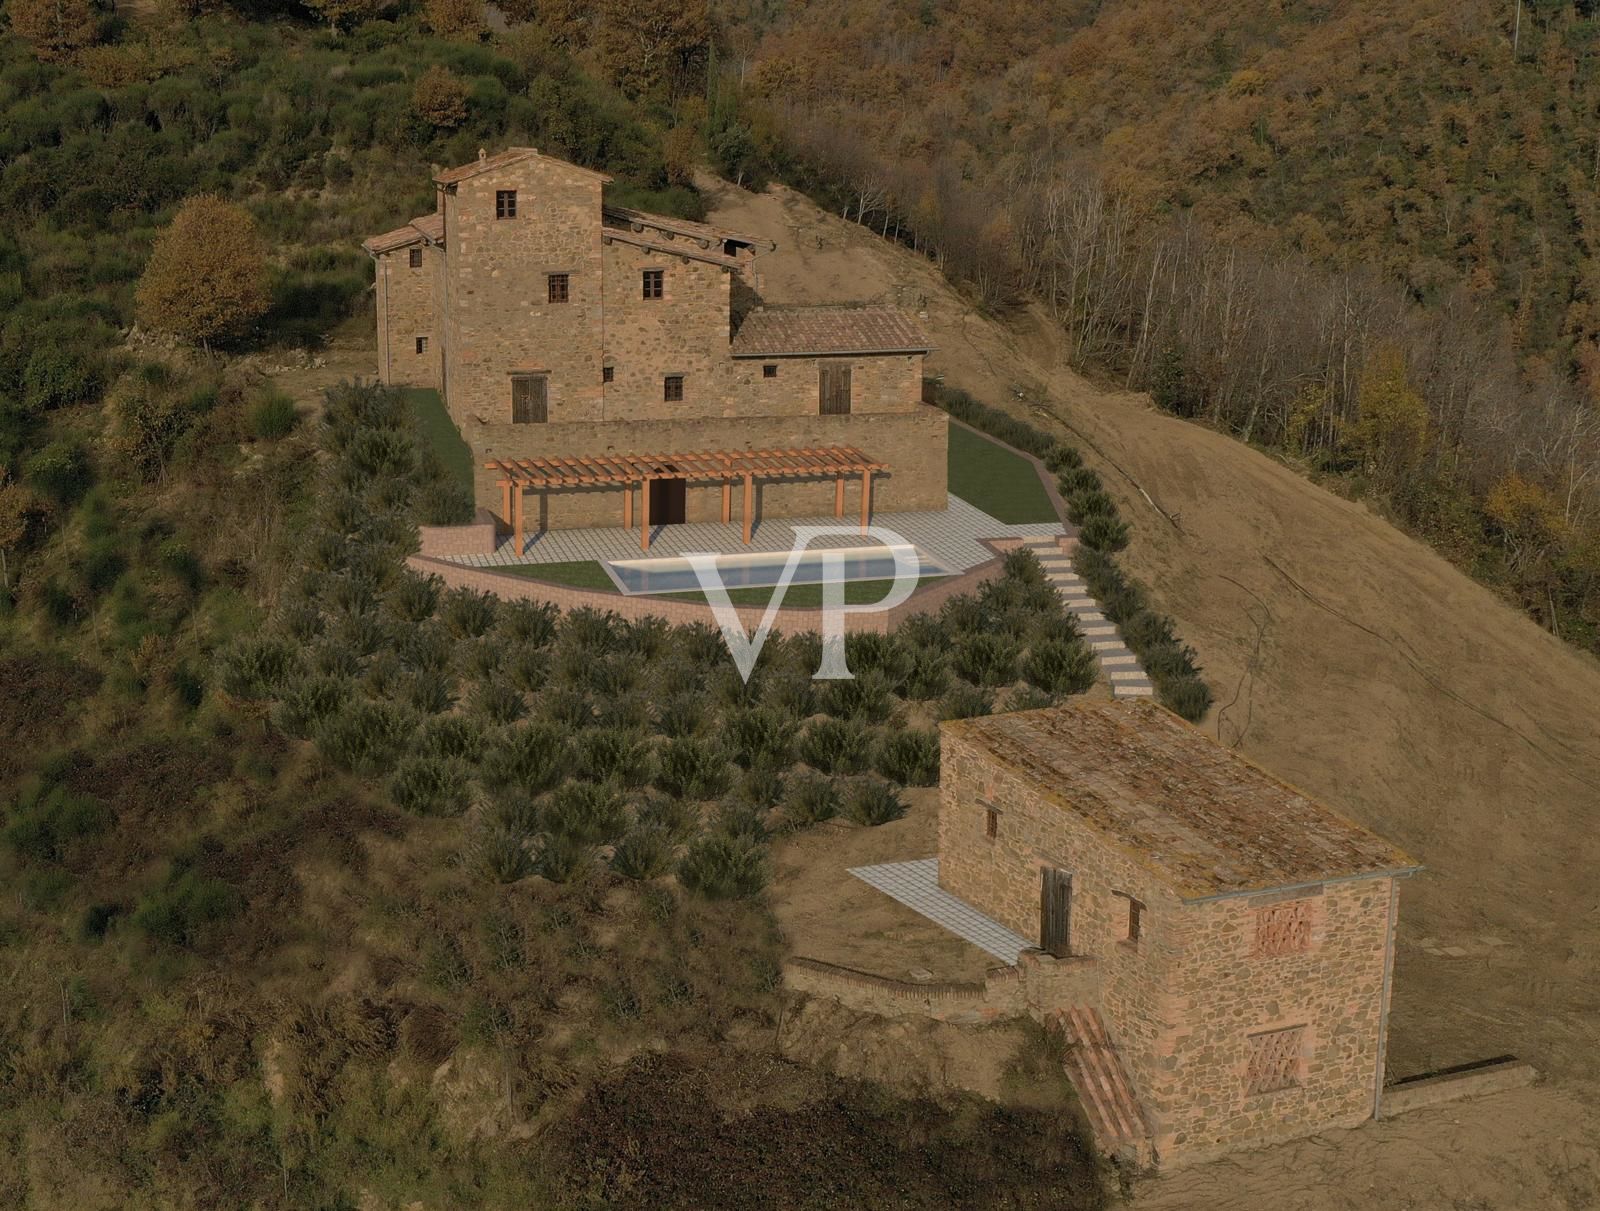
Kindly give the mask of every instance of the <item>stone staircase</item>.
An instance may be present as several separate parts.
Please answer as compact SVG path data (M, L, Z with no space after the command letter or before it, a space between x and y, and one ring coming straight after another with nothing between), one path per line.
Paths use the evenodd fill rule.
M1154 1163L1151 1135L1129 1079L1097 1009L1075 1005L1054 1015L1046 1025L1060 1031L1067 1046L1063 1065L1094 1132L1096 1145L1103 1153L1143 1167Z
M1107 619L1074 569L1070 555L1061 549L1060 540L1055 537L1026 537L1021 540L1022 546L1033 551L1040 561L1047 579L1063 596L1066 608L1076 621L1097 658L1102 672L1110 683L1114 698L1154 697L1154 686L1136 658L1123 641L1116 626Z

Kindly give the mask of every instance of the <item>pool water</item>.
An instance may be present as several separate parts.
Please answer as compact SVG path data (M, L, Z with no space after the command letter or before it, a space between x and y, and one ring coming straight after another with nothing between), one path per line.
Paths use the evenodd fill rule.
M813 584L893 579L896 569L895 551L909 554L920 576L946 575L950 571L913 546L892 547L882 545L862 548L805 550L798 556L790 584ZM608 561L605 567L625 595L669 593L702 590L702 584L687 558L668 558ZM717 556L716 567L725 588L766 587L778 584L792 555L792 551ZM837 572L830 565L837 561Z

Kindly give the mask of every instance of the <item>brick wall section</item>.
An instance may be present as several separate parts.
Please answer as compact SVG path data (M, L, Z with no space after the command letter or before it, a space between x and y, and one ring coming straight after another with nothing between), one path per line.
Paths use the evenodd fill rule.
M435 280L442 267L443 255L439 248L418 244L378 255L375 259L375 300L378 320L379 378L386 385L438 388L441 352L435 330ZM422 248L423 266L417 269L409 268L410 253L413 247ZM428 349L419 355L415 348L416 337L428 337Z
M560 456L769 449L852 444L891 468L873 477L872 512L943 510L947 504L947 416L920 404L915 410L843 417L815 416L641 420L618 426L572 425L468 424L463 434L475 453L475 501L506 521L498 474L481 465L488 460ZM538 493L527 495L527 530L621 525L624 493L622 487L555 490L542 502ZM764 480L757 477L755 518L832 515L835 497L834 480ZM690 483L685 497L688 522L721 520L721 485ZM859 476L847 477L844 517L859 522ZM732 517L741 520L743 485L735 482ZM640 521L638 493L635 489L635 525Z
M466 587L508 599L546 602L564 610L586 607L615 613L627 619L660 618L672 624L716 623L709 606L702 602L601 592L539 581L488 569L468 567L423 553L409 557L406 564L422 575L437 575L449 588ZM915 591L906 601L888 611L849 610L845 616L845 630L852 633L891 633L903 620L916 614L937 612L952 596L973 592L982 582L1002 574L1002 562L997 558L957 576L949 577ZM821 626L817 608L779 608L773 612L772 631L780 633L817 632ZM762 607L738 606L734 607L748 635L760 623L765 612ZM1015 545L1015 540L999 540L988 544L1002 552Z
M486 510L479 509L472 523L456 526L419 526L419 554L426 556L444 558L493 554L499 542L498 527L494 516Z
M1239 1148L1359 1123L1373 1112L1392 878L1378 877L1336 883L1310 894L1311 946L1303 953L1266 957L1255 952L1257 911L1296 892L1186 904L1160 878L1068 810L1051 802L969 742L946 730L942 738L939 844L941 885L1021 935L1039 937L1041 871L1049 866L1072 874L1070 950L1091 957L1100 968L1099 1005L1147 1114L1162 1161L1203 1159ZM1298 1085L1253 1097L1245 1093L1251 1034L1291 1027L1306 1028ZM1128 942L1128 895L1142 902L1139 940ZM986 837L986 803L1000 810L996 837Z
M1099 976L1093 960L1060 960L1039 953L1024 952L1016 966L991 967L982 983L903 982L808 958L792 958L782 965L785 986L808 995L828 996L853 1009L883 1016L919 1016L954 1022L977 1022L1026 1017L1045 1023L1059 1005L1093 998Z
M527 371L548 374L549 419L557 424L601 420L601 349L598 337L602 325L601 176L550 158L534 155L472 176L442 195L448 268L447 294L446 404L460 427L470 417L509 423L511 412L510 374ZM569 274L569 302L548 303L547 274ZM517 215L510 219L496 219L496 193L501 190L517 191Z

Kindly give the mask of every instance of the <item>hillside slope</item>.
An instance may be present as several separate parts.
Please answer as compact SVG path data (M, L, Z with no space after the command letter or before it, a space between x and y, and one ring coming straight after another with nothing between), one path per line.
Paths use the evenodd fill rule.
M1592 875L1600 849L1592 818L1600 797L1600 663L1551 637L1452 566L1363 507L1330 494L1275 460L1212 430L1156 412L1143 395L1100 391L1063 367L1042 323L1003 327L972 312L928 263L816 208L781 186L759 196L709 184L715 222L772 237L780 250L759 262L764 295L776 302L887 298L922 310L937 349L930 368L987 401L1070 432L1105 479L1136 531L1126 564L1145 580L1198 652L1219 699L1205 727L1327 803L1400 842L1429 869L1404 887L1391 1056L1395 1077L1510 1051L1583 1088L1600 1073L1595 1045L1600 1042L1600 902Z

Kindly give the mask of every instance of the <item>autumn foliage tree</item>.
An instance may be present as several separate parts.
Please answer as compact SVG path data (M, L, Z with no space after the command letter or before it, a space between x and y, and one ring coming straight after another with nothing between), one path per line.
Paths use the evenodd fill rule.
M437 34L444 37L474 40L480 39L487 29L484 0L428 0L425 10L428 25Z
M212 194L192 196L182 205L169 228L158 238L137 290L136 307L140 321L152 329L209 347L212 342L239 337L268 310L271 300L265 250L252 216L241 207Z
M633 96L664 92L677 97L705 59L711 40L711 18L706 0L603 0L599 6L598 49L606 71L623 91Z
M308 6L318 13L335 31L347 31L364 22L378 17L389 5L389 0L305 0Z
M30 44L36 56L42 60L53 62L65 60L75 52L94 44L99 37L99 17L91 0L9 0L6 6L13 34Z
M419 77L413 90L412 101L413 110L422 120L435 127L448 129L458 126L466 119L468 91L464 83L447 68L440 65L431 66Z

